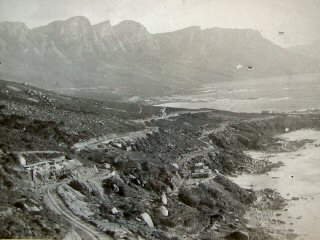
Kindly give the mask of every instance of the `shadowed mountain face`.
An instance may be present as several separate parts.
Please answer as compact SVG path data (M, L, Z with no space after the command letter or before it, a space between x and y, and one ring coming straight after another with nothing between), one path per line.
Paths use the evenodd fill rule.
M157 34L150 34L145 27L135 21L124 21L115 26L111 26L109 21L93 25L84 17L74 17L64 21L58 21L30 30L24 23L0 22L0 75L4 79L24 81L42 87L52 89L70 87L91 87L106 86L110 92L116 89L122 95L161 95L177 89L196 86L200 84L235 79L262 77L308 73L320 71L319 60L310 57L297 54L282 48L263 38L257 30L221 29L215 28L202 30L198 27L192 27L174 32Z
M320 39L315 41L314 41L308 44L300 45L291 47L288 49L294 52L302 54L315 58L320 59Z

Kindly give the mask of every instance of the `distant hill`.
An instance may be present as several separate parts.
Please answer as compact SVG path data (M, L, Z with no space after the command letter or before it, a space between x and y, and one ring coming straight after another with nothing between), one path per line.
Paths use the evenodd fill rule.
M78 16L62 21L56 21L41 27L30 29L23 23L15 22L0 22L0 77L4 79L26 82L47 89L75 88L90 89L93 93L97 91L121 95L141 95L146 96L163 94L179 89L199 86L199 84L236 79L283 75L300 74L320 71L319 60L289 51L278 46L263 37L258 31L249 29L225 29L215 28L202 30L198 27L191 27L173 32L157 34L152 34L140 23L126 20L112 27L108 21L93 25L84 17Z
M291 51L315 58L320 59L320 39L315 41L314 41L308 44L300 45L289 48Z

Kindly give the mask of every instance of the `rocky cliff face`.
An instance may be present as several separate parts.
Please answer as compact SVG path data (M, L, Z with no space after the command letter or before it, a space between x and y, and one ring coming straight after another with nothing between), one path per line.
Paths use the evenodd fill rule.
M38 28L33 30L32 33L37 33L41 35L46 35L52 39L57 47L70 58L74 60L78 57L83 56L87 54L99 54L99 50L103 50L103 46L97 36L89 21L83 17L74 17L63 22L61 21L54 22L46 26Z
M105 49L108 53L119 52L125 52L126 50L123 45L120 41L118 37L114 31L112 25L111 27L110 21L106 21L95 25L93 26L94 30L99 38L101 39L101 41L107 49Z
M174 89L234 78L255 77L263 77L277 75L297 74L320 71L318 60L305 56L299 55L282 48L263 38L258 31L247 29L223 29L215 28L203 30L198 27L191 27L170 33L152 34L140 23L132 21L124 21L112 27L109 21L93 25L84 17L78 16L62 21L56 21L44 26L33 29L29 29L24 23L0 22L0 59L2 63L0 69L1 77L9 79L24 81L48 88L56 88L56 81L60 82L59 87L84 86L96 87L102 85L112 87L127 87L134 93L154 94L153 88L157 88L157 92L161 93L168 88Z

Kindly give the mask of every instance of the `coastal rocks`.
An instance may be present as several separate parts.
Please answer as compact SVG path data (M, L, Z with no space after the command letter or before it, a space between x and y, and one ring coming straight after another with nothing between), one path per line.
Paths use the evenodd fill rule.
M210 184L205 184L201 183L196 186L187 187L180 190L178 196L181 202L189 206L197 209L201 211L203 209L209 209L212 211L217 211L222 208L227 209L231 209L236 206L240 211L244 211L244 204L240 201L245 201L240 198L241 195L237 196L233 196L232 189L226 190L224 186L219 184L212 181Z
M254 202L256 199L255 193L249 190L244 189L240 187L236 184L227 178L221 175L219 175L215 178L215 182L222 186L222 188L226 190L232 197L232 198L236 199L243 204L248 205Z
M284 208L287 204L285 199L276 191L272 189L268 188L267 188L257 192L258 198L261 200L255 204L258 209L265 209L280 210Z

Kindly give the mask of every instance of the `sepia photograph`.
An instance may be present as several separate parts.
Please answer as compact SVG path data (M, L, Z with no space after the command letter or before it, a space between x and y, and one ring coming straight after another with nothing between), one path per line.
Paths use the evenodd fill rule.
M0 0L0 239L57 240L297 240L320 240L320 0Z

